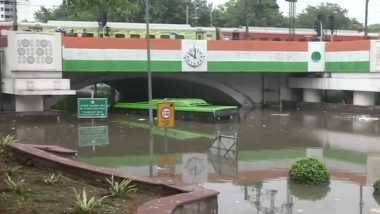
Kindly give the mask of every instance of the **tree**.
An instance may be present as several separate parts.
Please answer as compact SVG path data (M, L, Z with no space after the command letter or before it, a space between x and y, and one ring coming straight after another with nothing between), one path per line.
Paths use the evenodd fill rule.
M207 4L207 0L193 0L191 3L190 10L192 10L193 14L192 12L193 16L190 19L190 23L194 26L209 26L211 25L210 20L211 22L212 8L212 4Z
M53 17L53 11L44 7L43 5L34 15L35 19L41 22L45 23Z
M368 28L369 32L376 33L380 33L380 24L371 24L373 25L369 25Z
M134 5L127 0L67 0L67 4L71 8L75 8L75 10L85 11L89 12L96 17L96 21L99 23L99 27L104 28L109 20L121 20L126 21L128 16L130 15L133 10Z
M153 23L163 23L178 24L182 24L186 23L186 4L189 4L189 20L191 25L196 26L210 26L210 14L212 10L211 5L207 4L207 0L151 0L151 6L150 10L151 20L149 20ZM135 15L135 17L144 17L145 13L145 6L144 1L135 0L138 6L139 10ZM134 19L140 22L145 21L142 19Z
M230 27L247 26L245 25L254 26L264 26L283 27L287 26L286 20L280 12L276 0L230 0L223 6L218 8L215 13L219 15L214 19L216 23L220 26Z
M150 22L155 23L164 23L181 24L186 22L186 16L185 18L186 9L185 0L150 0ZM137 11L134 15L134 20L138 22L144 22L145 12L145 0L134 0L137 6Z
M318 6L314 7L315 6L308 6L302 13L298 15L297 20L297 27L308 28L312 28L317 20L318 16L320 16L322 24L327 28L331 27L333 24L335 29L341 29L360 30L363 28L362 24L357 21L356 19L347 17L347 13L348 11L337 4L329 3L323 3ZM330 23L333 19L334 23Z
M41 7L34 15L37 20L42 22L46 22L48 20L65 20L88 21L92 21L96 20L99 24L100 27L104 27L108 21L113 21L124 22L129 21L131 17L133 17L137 9L135 4L130 1L126 0L65 0L57 9L51 10Z

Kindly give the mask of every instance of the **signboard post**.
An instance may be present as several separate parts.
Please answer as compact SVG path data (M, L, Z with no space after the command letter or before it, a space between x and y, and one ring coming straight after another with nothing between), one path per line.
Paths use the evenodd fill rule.
M165 132L165 152L169 151L168 150L168 143L167 132L167 128L173 128L175 125L175 104L173 103L162 103L160 104L159 104L157 110L158 108L157 114L158 112L158 127L163 128L164 128Z
M173 128L175 125L175 104L173 103L162 103L158 105L158 127L163 128Z
M78 106L78 118L83 118L94 119L98 118L99 119L108 117L108 99L106 98L78 98L77 102Z

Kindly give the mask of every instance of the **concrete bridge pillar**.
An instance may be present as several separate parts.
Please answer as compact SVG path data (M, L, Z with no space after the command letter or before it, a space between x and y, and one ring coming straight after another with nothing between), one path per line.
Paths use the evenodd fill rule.
M321 93L321 91L316 89L303 89L303 100L304 102L315 103L320 103L322 98Z
M44 111L44 103L43 96L20 96L16 95L15 100L15 107L16 112L40 112Z
M374 106L375 104L375 92L368 92L358 91L354 91L353 96L353 104L357 106Z

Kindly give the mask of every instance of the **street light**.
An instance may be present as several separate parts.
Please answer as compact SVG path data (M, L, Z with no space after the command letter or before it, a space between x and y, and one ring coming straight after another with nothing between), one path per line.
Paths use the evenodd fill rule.
M190 0L186 0L185 2L186 6L186 24L189 24L189 6L191 2Z
M369 0L364 0L366 1L365 10L365 26L364 31L366 39L368 36L368 14Z
M154 138L153 133L154 123L153 119L152 98L152 84L151 63L151 54L150 33L150 25L149 27L150 19L150 7L149 0L145 0L145 11L146 31L147 53L147 69L148 89L148 93L149 115L149 148L150 160L149 175L153 177L153 166L154 144Z
M152 83L151 64L151 52L150 33L150 5L149 0L145 0L145 14L146 28L146 32L147 52L147 68L148 88L148 92L149 112L149 123L152 128L153 126L153 118L152 101Z
M295 24L296 10L296 6L297 0L287 0L285 1L289 2L289 34L290 36L294 36L295 34Z

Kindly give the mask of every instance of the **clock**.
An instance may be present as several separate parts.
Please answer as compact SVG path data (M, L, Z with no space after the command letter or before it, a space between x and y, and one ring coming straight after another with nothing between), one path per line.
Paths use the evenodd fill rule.
M187 65L193 68L197 68L202 65L205 61L206 57L200 49L194 46L194 47L189 49L185 54L184 59Z

